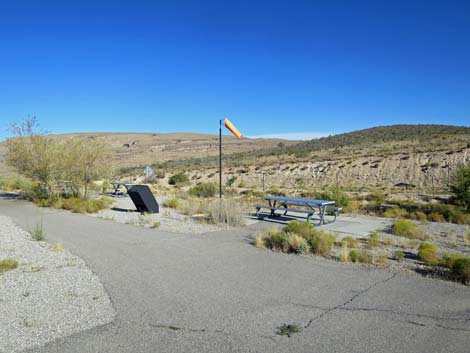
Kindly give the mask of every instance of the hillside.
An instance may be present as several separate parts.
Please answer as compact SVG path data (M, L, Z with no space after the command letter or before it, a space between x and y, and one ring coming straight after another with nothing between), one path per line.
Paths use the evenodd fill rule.
M50 135L51 138L64 140L72 138L101 139L111 148L113 161L116 168L120 168L162 163L169 161L177 161L182 159L205 158L219 155L219 135L188 133L98 133L83 133ZM276 139L256 139L244 138L240 140L230 135L223 135L223 153L228 154L276 148L279 143L290 146L299 142ZM0 147L0 177L11 175L13 171L3 163L5 154L5 142L1 142Z
M426 144L426 143L451 136L457 136L461 137L470 136L470 127L445 125L432 125L402 125L380 126L316 139L299 143L294 148L317 150L322 149L358 146L371 146L383 144L388 142L401 143L407 141L416 141Z
M286 188L317 187L322 185L367 186L389 187L401 183L407 183L422 187L444 186L453 167L462 162L470 162L470 127L463 127L443 125L394 125L377 127L303 142L273 139L247 139L239 140L231 136L224 136L224 179L235 175L246 187L260 189L264 175L265 187L276 185ZM141 177L144 165L150 165L167 176L178 170L189 174L194 182L218 180L218 136L189 133L159 134L154 133L84 133L80 134L53 135L52 138L65 139L75 137L103 139L112 148L114 165L122 178L128 179ZM12 172L1 163L4 153L4 144L0 144L0 177Z

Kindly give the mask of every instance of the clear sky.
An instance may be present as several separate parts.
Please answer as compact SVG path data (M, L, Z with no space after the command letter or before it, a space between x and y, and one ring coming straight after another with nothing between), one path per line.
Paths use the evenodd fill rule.
M55 133L89 131L177 132L182 131L218 133L218 118L229 117L245 135L252 136L293 133L295 137L342 132L379 125L402 123L433 123L470 125L470 1L380 1L333 1L259 1L253 0L179 1L94 1L0 0L0 140L8 135L5 131L6 123L35 115L44 129Z

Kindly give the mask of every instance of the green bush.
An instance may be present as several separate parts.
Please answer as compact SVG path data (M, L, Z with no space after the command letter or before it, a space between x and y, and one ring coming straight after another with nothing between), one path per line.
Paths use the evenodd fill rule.
M336 202L336 206L342 207L344 208L348 206L349 202L349 197L344 193L339 190L339 189L336 188L331 191L327 191L317 192L313 195L316 199L327 200L331 200Z
M470 283L470 257L463 257L455 260L451 268L452 273L459 279L466 283Z
M355 263L358 262L359 257L359 253L357 249L351 249L349 255L350 260Z
M270 234L264 238L264 244L266 248L277 251L282 251L282 252L286 251L289 247L289 245L287 239L288 237L286 233L280 232L275 232Z
M393 223L392 228L393 234L413 239L419 239L423 240L426 239L426 235L422 229L415 224L409 221L405 220L397 220Z
M293 233L298 235L308 240L315 232L314 226L310 223L308 222L304 222L292 221L288 223L288 224L284 229L285 234L286 233Z
M383 214L384 217L391 218L405 218L409 216L409 214L406 210L396 206L395 206L386 210Z
M346 243L348 247L349 248L353 248L357 246L358 240L350 236L347 236L342 239L342 243Z
M326 256L330 254L334 244L336 240L336 238L333 234L324 232L317 232L310 241L311 249L312 247L313 252L321 255Z
M206 183L200 183L193 187L189 190L189 194L193 196L200 197L213 197L217 194L218 188L217 184L213 182L210 182Z
M399 251L395 251L395 256L396 260L401 261L403 261L405 257L405 253L403 251L397 250Z
M369 235L368 243L368 247L370 248L374 248L378 246L379 246L379 234L376 232L374 232Z
M470 164L468 163L466 164L459 164L454 170L452 174L449 182L449 186L450 190L453 194L452 201L456 204L462 207L470 213Z
M190 183L189 177L184 173L178 173L173 175L169 178L168 183L171 185L180 186L189 185Z
M418 257L427 264L430 265L437 265L439 262L439 257L437 251L437 247L435 244L429 243L422 243L419 248L418 253Z

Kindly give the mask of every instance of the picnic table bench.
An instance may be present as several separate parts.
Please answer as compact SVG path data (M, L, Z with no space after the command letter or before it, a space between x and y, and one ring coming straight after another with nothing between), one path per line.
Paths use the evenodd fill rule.
M111 184L113 188L113 192L112 193L114 196L121 195L124 193L121 190L121 186L124 186L126 189L127 190L129 186L136 185L131 183L119 181L114 181L109 184Z
M320 219L320 225L325 224L325 216L330 214L334 217L331 222L335 221L337 216L342 209L343 208L335 206L335 201L310 199L304 198L293 198L281 196L266 196L262 198L268 202L268 204L259 204L255 205L256 209L256 214L260 219L260 213L261 209L266 209L270 210L270 217L278 217L282 215L287 215L288 212L302 213L307 215L307 221L309 221L313 215L318 215ZM292 208L292 206L300 207L302 208ZM276 213L276 211L280 211L283 213Z

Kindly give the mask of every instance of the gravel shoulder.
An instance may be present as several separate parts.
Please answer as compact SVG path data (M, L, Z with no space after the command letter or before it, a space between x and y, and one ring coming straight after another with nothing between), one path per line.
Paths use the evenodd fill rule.
M33 240L30 234L16 226L10 218L0 215L0 259L10 258L18 261L18 268L0 274L0 352L17 352L37 346L41 346L51 341L113 321L115 313L112 305L100 280L87 266L84 261L66 250L59 244L51 244L47 242Z

